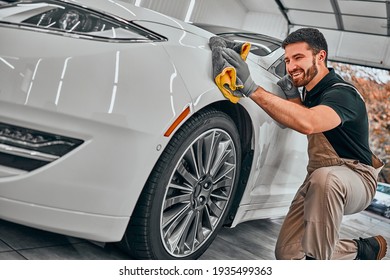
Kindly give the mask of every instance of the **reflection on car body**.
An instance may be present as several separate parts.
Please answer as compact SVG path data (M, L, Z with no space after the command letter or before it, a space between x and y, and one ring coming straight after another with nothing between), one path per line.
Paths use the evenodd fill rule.
M190 24L120 1L101 1L79 0L72 1L36 0L32 1L3 1L0 7L0 157L0 218L37 228L101 242L115 242L135 258L168 259L196 259L207 249L223 225L233 227L245 221L284 215L298 186L304 180L306 160L306 137L278 124L247 97L234 105L224 98L212 79L211 54L208 41L214 34ZM268 45L257 40L247 59L254 80L279 96L285 96L276 84L283 72L283 51L278 40L263 36ZM252 40L255 36L242 33L233 35L235 40ZM266 52L258 52L264 45Z

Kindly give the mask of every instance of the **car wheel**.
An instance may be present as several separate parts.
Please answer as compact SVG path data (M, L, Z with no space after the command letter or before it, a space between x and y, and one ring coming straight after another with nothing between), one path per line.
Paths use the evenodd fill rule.
M180 128L173 137L156 164L141 195L124 236L120 244L129 253L136 258L159 259L197 259L209 246L223 224L234 195L239 175L241 156L240 140L236 126L227 114L214 110L206 110L196 114Z
M389 218L390 218L390 207L386 208L386 209L383 214L384 217Z

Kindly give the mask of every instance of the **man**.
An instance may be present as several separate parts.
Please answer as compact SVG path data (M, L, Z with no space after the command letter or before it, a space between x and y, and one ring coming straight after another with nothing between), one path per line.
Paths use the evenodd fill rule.
M304 28L291 33L283 42L287 75L277 83L286 94L287 99L280 98L254 83L250 75L247 64L232 50L224 49L223 57L236 68L237 75L244 83L244 88L239 93L250 98L255 102L274 119L285 126L307 135L309 160L306 179L298 190L282 226L276 245L275 255L277 259L381 259L386 255L387 245L386 240L381 236L349 240L338 238L343 215L356 213L365 209L370 203L376 191L377 176L384 164L370 152L368 140L368 120L364 100L355 88L345 82L331 69L327 68L327 43L322 33L312 28ZM303 87L302 96L298 90L297 87Z

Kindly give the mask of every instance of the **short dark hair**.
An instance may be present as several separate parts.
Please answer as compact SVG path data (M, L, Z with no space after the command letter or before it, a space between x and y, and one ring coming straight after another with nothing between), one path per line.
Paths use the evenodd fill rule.
M321 50L325 50L326 54L325 63L327 63L328 49L327 41L326 40L324 36L318 29L312 28L301 28L289 34L282 43L283 50L288 45L293 43L304 42L308 44L311 49L312 49L314 54L318 54Z

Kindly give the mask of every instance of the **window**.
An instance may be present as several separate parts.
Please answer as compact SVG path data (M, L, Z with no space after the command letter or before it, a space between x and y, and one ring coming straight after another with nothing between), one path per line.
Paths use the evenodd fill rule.
M286 70L286 66L284 60L285 59L281 59L277 61L274 67L274 73L280 77L282 77L286 75L287 74Z
M39 30L49 30L64 33L80 35L98 39L123 40L143 41L158 40L162 40L163 38L149 31L125 21L69 3L51 0L53 1L20 1L7 5L0 6L0 22L16 24L21 27L37 28Z

